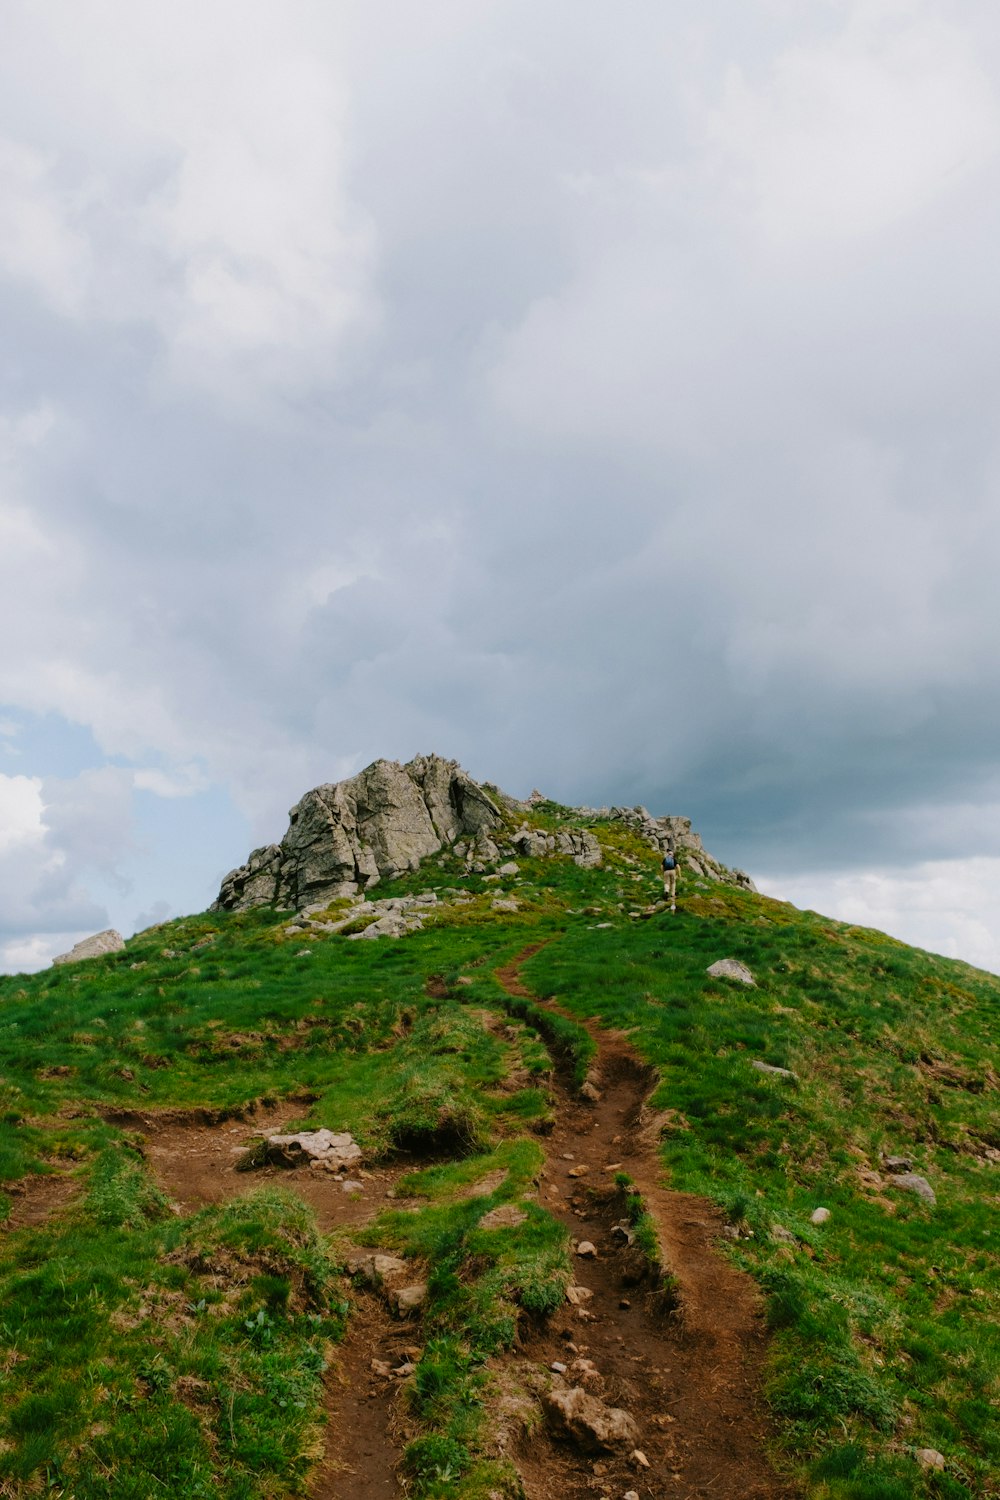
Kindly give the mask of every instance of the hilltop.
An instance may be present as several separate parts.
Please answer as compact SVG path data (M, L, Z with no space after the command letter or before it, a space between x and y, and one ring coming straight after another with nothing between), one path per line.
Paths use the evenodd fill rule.
M443 1497L804 1496L834 1500L996 1496L1000 1462L996 1245L1000 979L764 897L705 851L686 819L633 808L565 809L537 794L520 802L432 755L376 765L295 805L287 834L226 877L214 909L139 933L119 951L0 982L0 1157L7 1230L0 1245L1 1494L76 1497ZM681 866L677 913L657 901L661 845L672 842Z

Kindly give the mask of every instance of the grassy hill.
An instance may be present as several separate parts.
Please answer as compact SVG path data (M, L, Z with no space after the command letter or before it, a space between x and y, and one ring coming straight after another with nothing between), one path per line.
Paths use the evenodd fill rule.
M655 856L622 825L595 820L605 865L581 870L568 858L527 859L502 885L519 909L495 909L498 884L445 854L372 896L438 891L422 930L395 942L289 929L287 912L212 913L165 924L134 937L121 954L0 981L0 1177L6 1232L0 1242L0 1495L225 1497L230 1500L309 1493L325 1434L323 1372L352 1319L357 1285L345 1269L350 1241L431 1268L411 1372L398 1399L402 1473L413 1496L518 1495L514 1465L497 1444L497 1393L521 1327L555 1315L572 1275L566 1228L533 1195L552 1109L553 1065L582 1081L594 1046L588 1022L625 1034L656 1075L652 1098L670 1187L714 1199L727 1216L723 1248L764 1290L770 1334L766 1394L777 1425L775 1458L813 1498L995 1497L1000 1491L998 1218L1000 979L731 886L683 873L677 914L647 908L657 889ZM178 1203L149 1149L158 1124L198 1120L252 1147L256 1121L269 1111L298 1126L352 1131L370 1168L393 1166L392 1198L377 1200L370 1182L350 1229L323 1233L297 1173L233 1178L238 1190L195 1208ZM495 971L535 943L520 977L535 995L558 1000L558 1015L503 990ZM883 1157L902 1156L934 1187L936 1205L898 1186ZM707 966L727 956L750 966L756 986L707 977ZM482 1215L503 1204L526 1205L506 1228L482 1229ZM531 816L554 827L575 816L548 803ZM947 1467L925 1468L915 1453L939 1449Z

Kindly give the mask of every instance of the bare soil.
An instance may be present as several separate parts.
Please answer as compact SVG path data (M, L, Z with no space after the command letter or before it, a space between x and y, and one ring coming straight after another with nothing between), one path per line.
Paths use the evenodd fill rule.
M755 1285L720 1253L721 1217L709 1201L664 1189L655 1136L643 1105L656 1079L624 1038L589 1026L598 1050L592 1074L602 1097L592 1104L569 1092L565 1079L556 1079L556 1123L547 1141L540 1201L567 1225L575 1241L593 1243L597 1256L577 1259L576 1281L593 1294L529 1338L522 1354L546 1367L557 1361L570 1367L567 1379L574 1384L573 1361L581 1356L594 1364L602 1380L594 1391L607 1405L625 1408L639 1424L642 1461L627 1454L593 1458L544 1429L518 1460L528 1500L594 1500L594 1496L620 1497L632 1489L644 1500L712 1500L735 1495L744 1500L791 1500L799 1491L775 1472L766 1455L773 1433L760 1396L765 1348L761 1301ZM616 1171L627 1172L654 1218L671 1289L665 1296L662 1277L612 1229L623 1216L623 1199L613 1186ZM509 994L533 997L520 978L520 966L538 948L532 947L496 975Z

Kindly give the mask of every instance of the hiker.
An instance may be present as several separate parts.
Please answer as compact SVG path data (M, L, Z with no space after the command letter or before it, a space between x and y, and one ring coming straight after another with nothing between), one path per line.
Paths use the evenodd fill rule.
M662 863L662 869L664 893L664 900L669 899L671 912L676 910L677 864L673 847L669 845L664 848Z

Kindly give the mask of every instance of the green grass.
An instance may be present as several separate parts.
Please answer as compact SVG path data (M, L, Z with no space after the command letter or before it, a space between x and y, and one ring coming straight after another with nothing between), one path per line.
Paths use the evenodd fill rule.
M399 1185L409 1211L390 1208L359 1233L365 1242L409 1257L429 1278L404 1464L411 1494L441 1500L518 1492L494 1445L499 1371L520 1327L557 1309L569 1271L565 1230L532 1199L554 1065L581 1081L594 1054L583 1020L623 1029L660 1076L664 1166L675 1187L713 1196L741 1231L730 1252L764 1287L772 1336L768 1397L811 1500L996 1496L1000 1459L996 1173L1000 980L883 937L682 873L679 913L634 920L659 889L655 856L627 829L543 803L526 818L536 827L591 826L603 846L604 867L582 871L568 859L518 860L520 875L501 883L521 904L513 915L491 909L497 887L445 854L373 895L463 889L473 901L427 912L425 930L396 943L286 934L281 913L204 914L154 928L104 959L0 981L0 1210L17 1212L20 1187L63 1176L73 1194L48 1220L0 1241L0 1493L105 1496L261 1497L305 1493L319 1435L321 1371L350 1311L339 1241L325 1242L299 1200L252 1188L230 1204L181 1217L163 1199L116 1112L199 1106L240 1120L254 1100L290 1099L299 1124L352 1130L370 1158L412 1152L418 1164ZM862 1180L886 1152L907 1154L937 1190L937 1207ZM539 996L555 995L567 1018L502 991L494 970L539 942L521 975ZM705 968L718 957L738 957L757 974L756 989L708 979ZM648 1254L659 1248L643 1206L624 1184L626 1210ZM924 1475L911 1454L926 1445L947 1455L945 1474ZM482 1217L501 1203L520 1207L521 1222L483 1230ZM792 1081L755 1071L754 1059L794 1070ZM482 1198L468 1192L485 1178L498 1184ZM832 1210L825 1226L809 1223L818 1205Z

